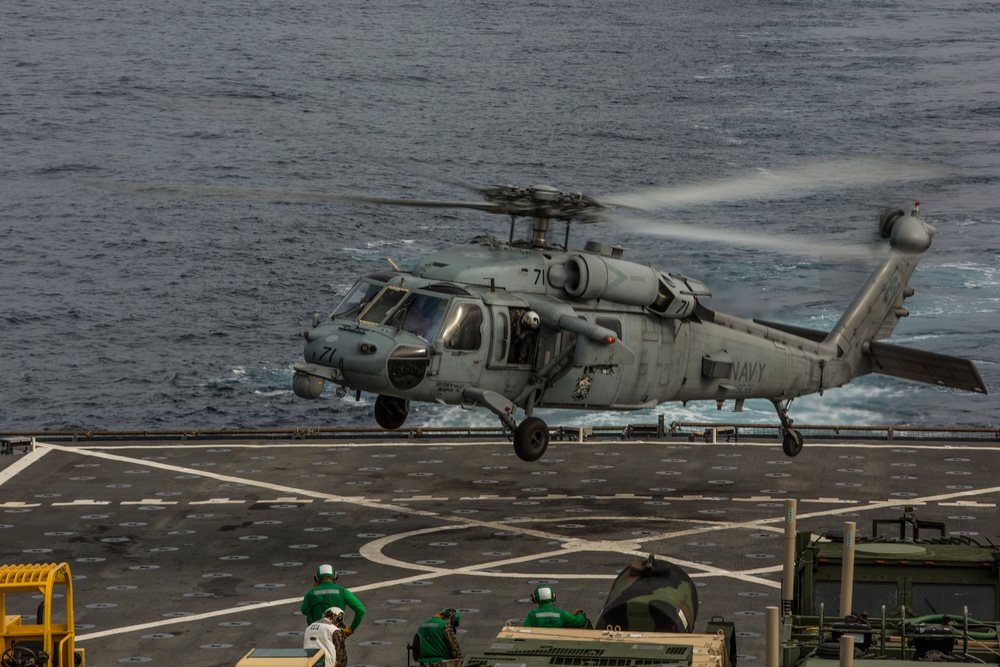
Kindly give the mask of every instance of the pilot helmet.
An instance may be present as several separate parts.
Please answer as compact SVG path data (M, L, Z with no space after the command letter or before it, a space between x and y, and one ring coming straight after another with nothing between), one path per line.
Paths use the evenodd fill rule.
M531 310L527 310L522 316L521 321L522 325L530 329L538 329L540 326L540 318L538 314Z

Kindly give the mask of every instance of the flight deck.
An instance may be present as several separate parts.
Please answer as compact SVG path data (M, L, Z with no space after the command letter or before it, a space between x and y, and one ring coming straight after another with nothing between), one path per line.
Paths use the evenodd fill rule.
M894 518L909 505L921 519L945 521L951 533L998 540L1000 487L994 471L1000 442L991 441L810 440L798 457L788 458L775 438L709 443L699 439L552 441L543 459L529 463L517 458L506 438L401 439L250 439L80 442L38 440L0 457L0 536L6 563L69 563L73 574L77 637L91 664L233 665L252 648L298 648L305 626L298 605L319 563L330 563L368 609L364 621L348 642L349 665L406 665L406 647L420 622L447 606L461 611L459 638L466 653L480 650L507 621L517 625L533 605L528 596L542 582L555 588L558 606L595 618L620 568L651 553L684 567L696 583L699 601L697 632L714 616L736 623L738 663L764 663L764 609L781 604L782 539L787 499L797 500L798 529L821 533L855 521L859 536L870 532L872 519ZM35 614L35 609L6 609L6 613Z

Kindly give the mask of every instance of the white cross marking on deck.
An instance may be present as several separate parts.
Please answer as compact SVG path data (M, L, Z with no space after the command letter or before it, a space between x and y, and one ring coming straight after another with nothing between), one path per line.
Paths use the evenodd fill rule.
M728 530L762 530L781 533L785 518L783 508L777 516L743 522L718 522L661 518L664 522L693 524L691 528L646 537L641 540L611 541L582 540L543 530L518 526L519 520L480 521L463 516L445 515L358 496L350 497L275 484L154 461L142 460L101 451L89 451L81 448L39 444L34 454L36 460L49 448L83 455L178 472L296 495L269 502L309 502L298 497L305 496L324 501L351 504L369 508L434 518L448 524L376 539L364 545L360 551L370 561L419 571L411 576L359 586L351 589L360 592L448 576L474 574L481 577L510 578L538 577L537 573L487 571L499 567L542 559L577 551L612 551L644 558L650 553L650 544L664 540ZM407 537L470 528L482 528L507 531L562 543L559 549L500 560L448 569L395 560L381 553L385 546ZM243 613L252 610L293 604L302 600L299 595L289 598L115 629L77 636L78 641ZM733 572L698 563L679 560L671 553L670 561L691 571L692 578L726 577L775 589L781 587L779 582L761 578L755 575L780 571L781 565ZM799 500L841 506L798 515L799 520L842 514L844 505L850 504L853 512L870 512L898 506L902 501L895 499L865 502L831 498ZM906 500L907 505L917 506L933 503L961 506L994 506L963 499L1000 493L1000 486L978 489L967 489ZM615 575L603 575L559 573L560 579L611 580ZM634 519L626 516L590 516L587 520L625 521ZM552 519L531 518L522 520L534 524L563 522L566 518ZM885 445L824 445L828 447L875 448ZM550 496L537 497L545 500L577 498L581 496ZM413 443L397 443L408 447ZM655 523L656 517L645 519Z

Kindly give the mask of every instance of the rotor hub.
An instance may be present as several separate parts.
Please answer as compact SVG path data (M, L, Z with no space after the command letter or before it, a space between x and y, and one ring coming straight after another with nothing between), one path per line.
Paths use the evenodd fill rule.
M504 185L486 189L482 192L486 200L497 205L497 212L519 217L547 218L568 221L586 214L591 215L605 207L596 200L580 193L564 193L551 186L541 185L529 188L523 188L513 185Z

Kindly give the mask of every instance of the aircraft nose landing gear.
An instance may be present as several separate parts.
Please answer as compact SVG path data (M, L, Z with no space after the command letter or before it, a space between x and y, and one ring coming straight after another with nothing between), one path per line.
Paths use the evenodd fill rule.
M793 399L789 399L783 407L779 400L771 400L777 412L783 431L782 447L785 454L790 457L796 456L801 452L803 445L803 438L800 432L792 428L792 421L787 415L787 409L790 405Z

